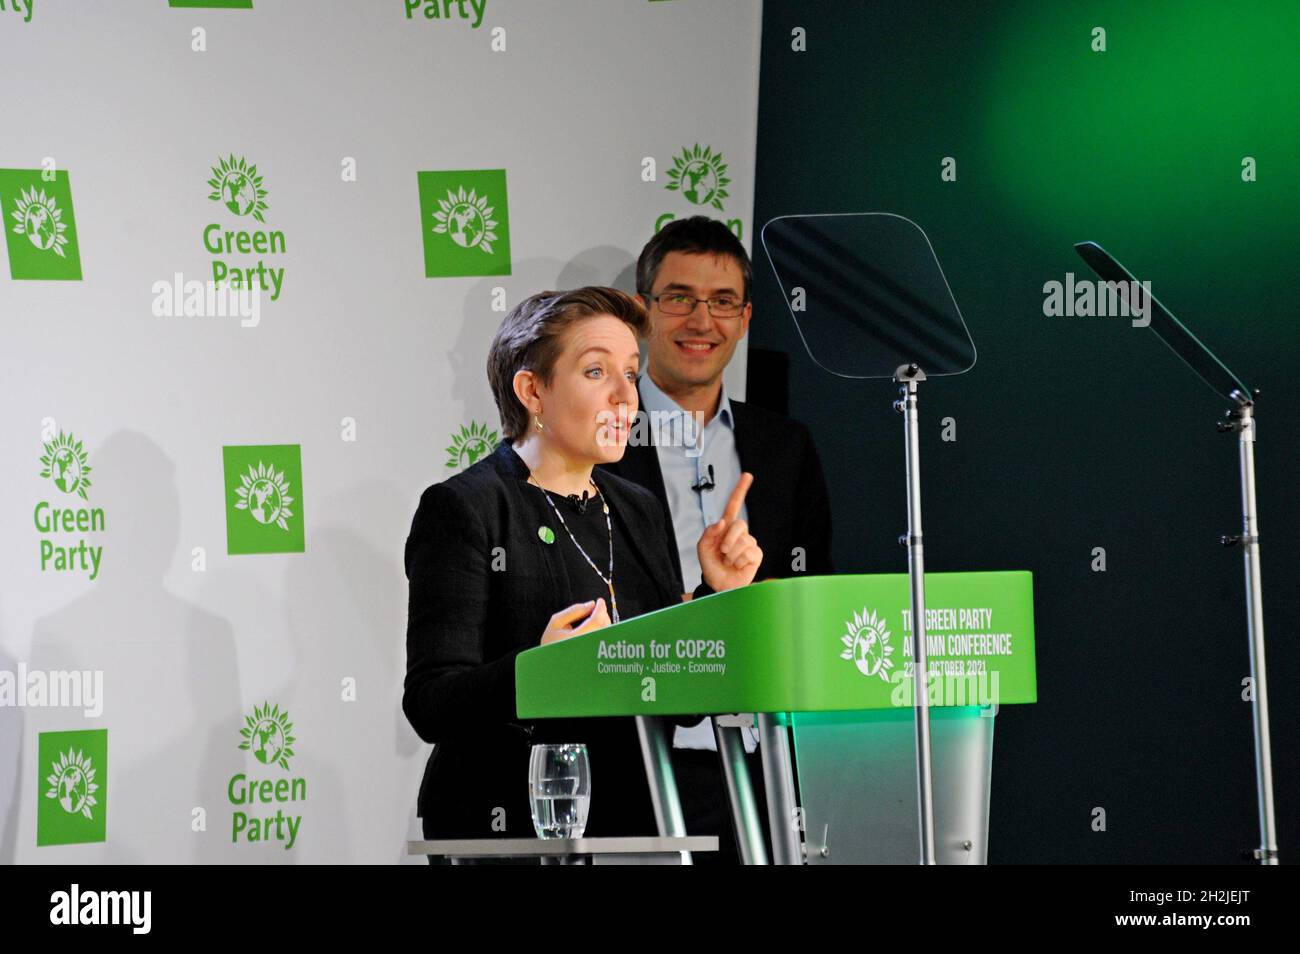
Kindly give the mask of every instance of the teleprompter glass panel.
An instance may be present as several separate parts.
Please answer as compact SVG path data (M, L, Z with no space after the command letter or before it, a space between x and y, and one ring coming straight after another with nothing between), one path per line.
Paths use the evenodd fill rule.
M783 216L770 221L762 228L761 241L812 361L836 376L851 378L892 378L900 366L915 363L928 376L960 374L974 365L976 350L928 237L915 222L891 213L838 214Z

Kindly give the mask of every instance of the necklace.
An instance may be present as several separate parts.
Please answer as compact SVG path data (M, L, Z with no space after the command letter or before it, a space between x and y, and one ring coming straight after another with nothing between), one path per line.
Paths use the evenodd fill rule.
M609 515L610 511L607 503L593 479L589 478L589 482L595 488L605 515L609 537L609 566L608 575L602 573L568 527L566 521L550 495L532 475L530 469L530 480L540 489L575 546L592 569L606 585L611 597L610 602L611 618L613 623L619 623L619 616L613 578L614 565L613 556L612 526Z

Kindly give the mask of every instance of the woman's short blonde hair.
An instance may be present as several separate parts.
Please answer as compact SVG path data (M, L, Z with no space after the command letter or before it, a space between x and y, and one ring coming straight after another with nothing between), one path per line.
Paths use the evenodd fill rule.
M636 298L614 288L599 286L587 286L569 291L542 291L524 300L506 316L493 339L487 359L487 373L499 413L505 441L514 441L527 432L528 412L514 392L513 378L519 370L531 370L548 386L551 382L555 365L562 350L562 335L569 327L583 319L607 314L627 323L639 341L646 336L649 320L644 308Z

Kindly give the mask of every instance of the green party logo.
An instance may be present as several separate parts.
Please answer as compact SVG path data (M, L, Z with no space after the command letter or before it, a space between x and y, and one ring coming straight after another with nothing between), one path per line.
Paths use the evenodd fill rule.
M418 182L426 277L510 275L511 271L506 170L479 170L475 171L419 171Z
M241 750L250 751L263 765L277 765L287 771L289 767L289 758L294 755L292 746L296 740L291 733L293 726L288 720L288 712L281 712L278 707L267 704L262 707L255 707L253 715L246 717L246 723L240 734L244 740L238 745Z
M891 681L889 672L893 667L892 655L895 648L890 644L890 634L884 617L878 617L875 611L868 612L865 607L860 614L855 610L852 620L846 621L847 631L840 639L844 647L839 655L841 659L853 661L860 672L866 676L877 676L884 681Z
M278 230L224 228L220 223L211 223L204 228L202 238L204 249L210 254L223 256L212 260L212 280L215 286L228 282L230 287L269 290L271 302L278 300L284 288L285 267L275 267L275 260L259 257L254 265L245 260L232 262L227 256L272 256L285 254L287 247L285 232ZM266 225L268 191L256 165L232 153L211 167L208 200L219 204L238 221L250 219Z
M305 552L300 445L223 446L228 554L240 554Z
M107 729L40 733L38 747L38 770L37 846L44 846L104 842L106 838L107 786Z
M36 187L22 191L14 203L16 207L12 214L17 223L12 229L14 234L24 236L40 251L50 251L60 258L67 258L65 248L68 244L67 224L61 221L63 212L58 206L53 195L47 196L43 188L38 194Z
M79 501L88 500L92 469L82 442L69 433L61 431L43 443L40 476L63 496L38 500L34 509L34 521L38 534L40 571L78 571L87 573L90 581L97 579L102 564L104 545L94 545L94 538L84 534L104 533L105 513L102 508L76 506ZM74 544L67 534L82 534Z
M433 216L437 223L432 230L435 234L448 235L460 248L475 248L487 255L492 255L492 244L499 240L495 230L499 224L493 217L495 210L488 204L486 195L480 197L471 189L467 195L463 185L457 190L448 190L446 197L438 199L439 209L434 211Z
M708 146L703 148L697 143L691 148L684 148L681 154L675 158L673 166L667 173L669 181L664 188L670 191L679 191L692 205L703 206L710 205L721 212L724 208L722 200L730 197L726 187L731 181L725 174L728 167L723 163L721 153L716 153Z
M75 494L87 500L87 489L91 486L90 475L92 470L83 443L70 434L60 431L55 439L43 444L44 453L40 459L42 466L40 477L51 480L59 490L67 494Z
M250 166L243 157L236 159L233 154L228 159L222 158L216 166L212 167L213 178L208 180L208 184L213 190L207 198L223 203L229 211L238 216L250 215L258 221L265 223L264 213L268 210L265 200L268 193L263 187L263 177L257 174L256 165Z
M709 207L720 211L724 210L723 200L730 198L728 187L732 180L725 175L728 169L720 152L716 152L709 146L702 147L698 143L691 147L684 147L667 173L666 189L680 194L693 206ZM744 228L741 218L724 219L724 224L743 242ZM656 218L653 229L655 233L677 217L677 212L665 211Z
M11 277L16 280L82 280L82 274L69 177L67 171L0 169L0 218L4 222Z
M462 425L458 434L454 435L451 444L446 449L449 456L446 465L449 469L471 465L490 453L498 442L498 434L486 424L472 421L469 426Z
M277 472L273 464L269 466L259 461L255 468L250 465L248 474L240 476L241 485L235 489L238 500L235 504L235 509L246 510L259 524L276 526L288 532L288 519L293 516L290 506L295 500L289 494L289 485L283 472Z
M305 778L296 777L252 778L241 771L231 777L227 787L228 800L235 809L232 814L232 843L282 842L285 850L291 849L296 842L302 823L302 815L287 814L282 807L277 807L274 816L263 806L293 804L307 801L307 786ZM265 703L255 707L252 715L246 715L238 749L253 755L259 765L289 771L295 738L287 710L281 710L278 704Z

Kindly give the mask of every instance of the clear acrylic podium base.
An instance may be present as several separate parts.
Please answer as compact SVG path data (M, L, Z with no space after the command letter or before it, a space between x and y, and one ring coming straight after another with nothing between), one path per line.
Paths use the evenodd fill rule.
M807 864L917 864L919 841L913 715L908 709L794 715L793 720ZM988 830L994 718L994 707L931 707L935 849L937 864L987 864Z

